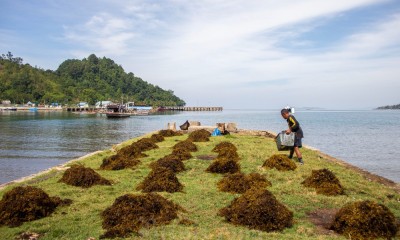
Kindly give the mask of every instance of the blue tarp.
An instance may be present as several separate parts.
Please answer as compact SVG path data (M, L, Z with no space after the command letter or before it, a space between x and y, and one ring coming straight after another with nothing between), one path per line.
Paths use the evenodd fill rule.
M211 135L212 136L220 136L221 134L220 130L217 128L216 127Z

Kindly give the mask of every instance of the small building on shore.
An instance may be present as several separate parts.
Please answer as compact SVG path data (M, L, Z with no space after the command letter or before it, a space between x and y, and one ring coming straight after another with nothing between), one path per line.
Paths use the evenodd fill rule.
M3 105L11 105L11 101L9 100L2 100L1 103Z
M89 107L89 106L87 102L81 102L76 105L80 108L85 108Z
M98 101L97 103L96 101L95 108L100 109L104 109L108 107L106 106L113 104L111 101Z

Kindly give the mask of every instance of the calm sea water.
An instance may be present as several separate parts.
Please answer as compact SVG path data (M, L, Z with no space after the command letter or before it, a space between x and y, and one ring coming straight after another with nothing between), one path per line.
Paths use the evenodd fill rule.
M110 148L114 144L142 135L148 132L165 128L168 122L176 122L178 126L187 120L198 120L204 125L213 125L217 122L236 122L239 128L262 130L267 130L278 132L286 128L286 123L281 117L279 111L225 110L221 112L178 112L171 114L144 116L137 116L125 119L110 120L100 115L90 115L61 112L0 112L0 184L43 170L94 151ZM357 166L400 183L400 156L397 151L400 141L400 111L300 111L295 114L301 125L305 134L303 143L314 147Z

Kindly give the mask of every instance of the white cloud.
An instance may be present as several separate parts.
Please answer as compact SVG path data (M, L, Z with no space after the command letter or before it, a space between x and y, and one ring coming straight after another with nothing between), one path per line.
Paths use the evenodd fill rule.
M65 37L70 41L84 46L73 50L82 58L93 52L113 58L128 70L148 81L169 89L173 89L177 95L182 97L191 105L203 102L218 105L233 106L252 102L265 106L266 101L270 107L280 106L279 97L284 91L292 92L297 104L302 105L317 104L335 106L346 106L346 102L354 96L354 106L373 104L379 100L372 100L367 92L376 89L383 90L391 86L400 86L395 80L400 74L394 62L398 62L400 35L400 19L399 15L389 16L384 19L376 19L374 23L366 23L361 31L354 30L351 34L338 42L329 42L326 48L313 50L313 45L318 39L297 40L300 35L324 27L324 23L353 10L376 4L383 4L388 1L375 0L329 1L312 0L304 1L200 1L192 2L176 0L154 3L139 0L127 5L125 1L116 1L116 9L111 9L106 13L95 14L81 25L69 26L65 28ZM304 52L294 50L295 46L308 48L312 50ZM363 89L356 94L347 91L356 87ZM389 99L394 90L389 89L384 99ZM286 48L279 43L290 42L292 48ZM349 94L342 98L336 98L342 92Z

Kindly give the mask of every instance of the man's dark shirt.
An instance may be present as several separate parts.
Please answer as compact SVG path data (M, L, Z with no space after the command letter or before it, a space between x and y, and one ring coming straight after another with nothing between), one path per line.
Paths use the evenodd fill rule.
M301 128L299 123L293 115L289 115L288 119L287 120L289 127L291 130L291 131L296 133L296 137L298 138L302 138L304 137L303 134L302 128Z

